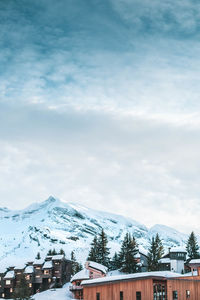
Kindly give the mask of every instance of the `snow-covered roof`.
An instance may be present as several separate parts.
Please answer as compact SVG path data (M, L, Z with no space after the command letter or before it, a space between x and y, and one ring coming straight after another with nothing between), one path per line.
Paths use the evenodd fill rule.
M200 264L200 259L193 259L191 260L190 260L189 264Z
M32 266L27 266L25 269L24 273L26 274L30 274L34 272L34 267Z
M14 269L17 270L23 270L25 268L25 264L21 263L22 264L17 264Z
M114 271L109 271L107 274L107 276L113 276L126 275L124 273L118 270L112 270Z
M73 276L71 280L71 282L78 280L86 280L90 278L89 275L89 270L85 268L84 269L80 271Z
M10 279L15 277L14 271L8 271L4 277L4 279Z
M182 252L187 253L187 252L184 247L172 247L170 250L170 252Z
M53 267L52 262L53 261L46 261L43 266L43 269L49 269Z
M103 265L92 261L89 261L85 263L88 263L88 266L97 270L99 270L105 274L107 273L108 268L107 267Z
M33 263L33 265L42 265L44 262L44 260L42 259L36 259Z
M54 255L52 258L52 260L62 260L64 257L64 255Z
M171 262L170 258L162 258L159 260L159 263L163 264L161 263L166 264Z
M170 278L181 277L181 275L180 274L168 271L158 271L156 272L146 272L130 274L126 275L112 276L108 276L100 278L95 279L85 280L82 283L82 285L86 285L103 283L116 281L120 281L127 280L144 278L153 277Z

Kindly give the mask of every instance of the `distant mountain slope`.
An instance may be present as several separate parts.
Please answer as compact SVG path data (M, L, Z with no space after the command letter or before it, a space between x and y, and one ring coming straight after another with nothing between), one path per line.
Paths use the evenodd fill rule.
M25 261L34 258L38 250L44 256L50 248L59 250L63 248L69 257L71 252L74 249L79 260L84 261L87 256L93 236L99 232L103 227L109 238L109 246L113 252L119 248L124 236L127 231L131 232L137 239L140 246L143 251L147 250L152 236L158 232L162 238L165 248L177 245L184 245L187 239L187 235L179 232L172 228L162 225L156 225L150 229L143 225L129 218L113 214L94 210L72 203L65 203L53 197L49 197L46 201L32 205L23 210L15 211L9 210L5 208L0 209L0 257L1 265L11 264L21 260Z

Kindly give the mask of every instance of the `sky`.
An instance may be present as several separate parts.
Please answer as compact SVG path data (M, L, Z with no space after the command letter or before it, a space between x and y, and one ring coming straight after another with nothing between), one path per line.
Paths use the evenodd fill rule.
M200 234L199 214L200 204L200 75L200 2L195 0L13 0L0 0L0 206L12 209L21 209L34 202L40 202L52 195L66 202L76 202L96 209L108 211L130 217L150 227L157 223L167 225L189 234L192 230Z

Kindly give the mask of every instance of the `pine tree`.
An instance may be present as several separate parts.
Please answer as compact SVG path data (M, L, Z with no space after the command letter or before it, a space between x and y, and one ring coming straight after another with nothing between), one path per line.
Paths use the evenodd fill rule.
M103 229L99 235L97 242L98 250L97 255L97 259L96 261L101 264L105 266L109 267L109 263L110 261L109 256L110 252L108 246L107 248L108 241L107 237Z
M37 260L41 259L40 251L39 253L38 251L36 258Z
M157 232L155 240L157 251L157 260L159 261L162 257L164 254L164 248L162 242L158 233Z
M65 255L65 251L62 249L61 248L59 254L66 256Z
M138 270L137 262L135 256L138 252L138 246L134 237L131 237L130 233L127 233L124 238L119 255L119 257L121 261L121 266L120 271L121 271L128 274L137 272Z
M152 238L150 247L148 251L148 260L147 258L148 266L148 271L155 271L159 270L159 261L163 255L164 253L164 248L161 240L157 232L155 239L153 236Z
M196 236L195 236L194 232L191 232L191 233L188 239L186 248L188 255L190 259L194 259L199 258L199 251L198 253L199 248Z
M119 256L116 251L110 263L110 270L117 270L121 268L121 261Z
M91 244L91 248L87 259L88 261L92 261L97 262L98 258L98 247L97 236L95 236Z
M21 300L33 300L33 298L31 296L31 292L30 290L24 274L22 274L20 278L19 282L16 287L14 293L14 299Z
M52 250L50 249L47 254L48 256L52 256Z
M76 259L74 251L72 251L71 254L72 269L72 275L76 274L77 273L83 269L83 268L82 264L78 263Z
M55 247L52 252L52 255L57 255L57 253L55 249Z
M83 267L81 263L76 262L75 267L75 274L84 269L83 268Z

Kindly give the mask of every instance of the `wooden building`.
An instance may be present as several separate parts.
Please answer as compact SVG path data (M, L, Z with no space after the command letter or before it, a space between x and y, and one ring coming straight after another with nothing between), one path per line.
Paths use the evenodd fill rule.
M200 300L200 276L186 276L178 274L173 272L165 271L159 271L157 272L149 272L132 274L128 275L114 276L102 278L91 280L82 281L84 300L154 300Z
M72 285L70 287L70 291L72 291L75 299L83 299L83 288L81 284L83 280L100 278L105 277L107 273L107 267L104 266L98 263L90 261L87 261L85 264L85 268L79 272L74 275L71 280Z

